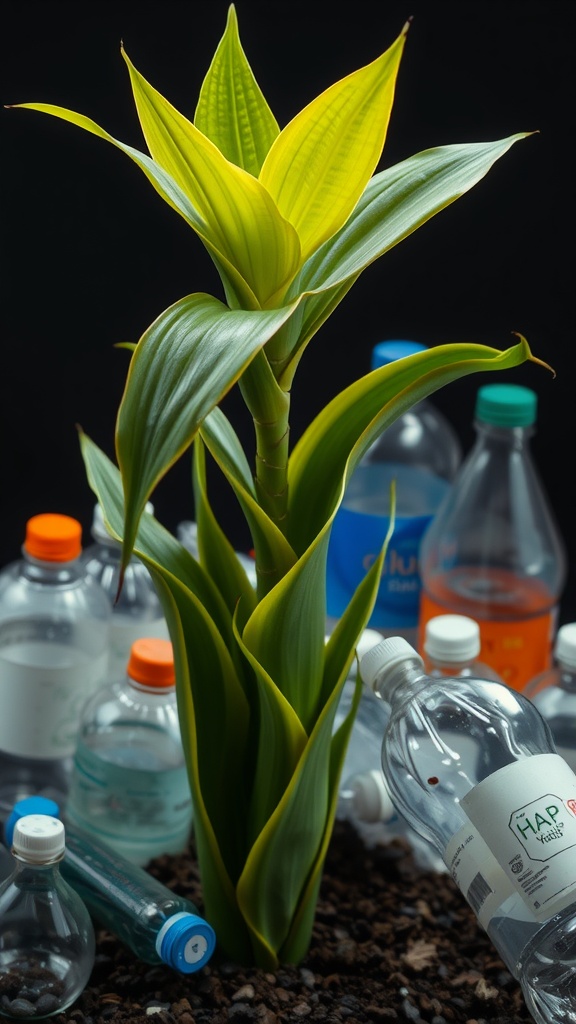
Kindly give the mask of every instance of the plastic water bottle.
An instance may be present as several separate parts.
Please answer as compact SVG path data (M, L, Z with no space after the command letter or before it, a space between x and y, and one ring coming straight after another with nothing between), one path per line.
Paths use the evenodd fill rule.
M445 866L434 848L409 826L393 805L381 770L381 752L382 736L388 720L387 706L373 693L364 687L357 709L342 770L337 811L337 817L350 823L369 848L380 842L389 844L396 838L402 838L412 850L415 863L424 870L445 872ZM334 722L334 731L338 728L351 709L355 691L358 660L381 640L381 633L368 628L361 636L349 676L344 685Z
M554 646L554 664L552 668L540 674L526 686L524 692L532 701L542 716L548 723L552 732L558 753L562 755L572 768L576 772L576 623L570 623L559 627Z
M576 775L555 749L550 728L527 697L498 682L462 678L438 679L425 674L422 658L403 638L389 638L373 648L361 659L361 677L391 708L382 746L382 766L394 803L416 830L436 845L457 884L516 980L521 984L528 1008L539 1024L574 1024L576 1020ZM485 750L494 753L492 766Z
M112 683L102 688L85 706L81 721L66 812L70 824L102 839L133 863L143 865L160 854L182 852L189 842L192 822L192 804L177 712L172 644L168 641L156 638L141 638L133 643L124 681Z
M28 795L43 793L63 799L66 793L82 707L103 679L106 670L111 612L107 597L95 581L87 577L81 564L81 525L76 519L60 514L41 514L28 519L21 559L0 571L0 797L11 804Z
M216 937L213 929L190 900L176 894L142 868L125 859L104 842L75 827L66 820L66 847L61 866L62 875L81 897L93 918L115 935L143 962L153 964L163 963L179 973L188 974L198 971L209 961L215 949ZM44 814L62 818L58 805L52 801L37 797L22 801L13 808L5 823L4 836L6 843L10 843L17 820L29 813Z
M479 389L475 406L476 441L459 471L448 494L423 537L420 552L422 585L419 650L427 620L446 611L467 615L479 623L481 639L480 659L491 666L508 685L521 691L530 679L550 666L560 598L566 575L566 553L530 453L529 444L536 418L537 396L533 390L516 384L489 384Z
M60 820L44 815L28 815L17 821L11 842L15 869L0 886L0 1014L16 1020L28 1020L52 1016L62 1012L76 1000L86 986L93 967L95 955L95 936L89 912L78 894L60 875L59 864L65 851L65 828Z
M425 669L430 676L446 678L452 676L467 678L476 678L504 682L493 669L478 659L480 651L480 630L477 622L467 616L448 614L434 617L426 623L423 647L423 657Z
M91 531L94 542L85 549L82 558L86 573L95 579L108 595L112 609L109 648L109 658L106 676L108 680L124 678L132 642L141 637L158 637L169 640L169 633L161 603L147 568L136 556L132 557L125 571L122 589L118 597L118 590L122 553L121 544L111 537L105 526L101 507L97 503L94 508ZM146 511L150 513L154 511L151 503L147 503Z
M329 620L340 617L357 587L379 554L388 529L390 513L390 484L396 480L396 508L394 533L389 544L376 604L368 625L386 635L399 634L415 643L417 638L420 593L419 548L422 535L445 495L461 461L461 446L451 425L429 400L423 400L396 419L370 448L350 479L343 502L335 517L330 540L327 568L327 612ZM385 341L375 346L372 353L371 370L427 349L425 345L409 341Z

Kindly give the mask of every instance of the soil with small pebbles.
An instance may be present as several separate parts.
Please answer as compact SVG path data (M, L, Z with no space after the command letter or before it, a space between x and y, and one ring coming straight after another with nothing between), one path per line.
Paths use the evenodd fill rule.
M337 821L326 860L311 945L305 959L297 966L282 966L272 972L238 966L215 954L203 970L184 977L166 968L142 963L108 931L97 930L97 956L89 984L72 1008L52 1018L55 1024L250 1024L342 1024L394 1024L533 1024L516 981L512 978L450 877L420 870L401 841L369 848L349 824ZM148 866L149 872L202 909L202 892L193 846L185 855L159 857Z

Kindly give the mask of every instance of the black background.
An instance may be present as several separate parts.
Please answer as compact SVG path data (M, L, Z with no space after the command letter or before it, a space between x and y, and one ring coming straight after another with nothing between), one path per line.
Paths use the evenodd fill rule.
M412 17L382 167L434 145L500 138L522 130L539 132L516 145L473 190L368 269L311 343L297 375L293 393L292 432L296 439L314 414L341 388L368 370L371 346L383 338L404 337L430 344L469 341L507 348L515 330L525 334L535 354L554 365L556 378L533 364L500 375L535 388L539 397L539 421L531 449L567 548L569 564L560 621L576 619L576 559L573 523L575 442L573 262L574 226L574 2L353 2L265 3L237 0L241 41L257 78L281 126L328 85L378 56L397 36L407 18ZM185 294L203 289L223 297L212 263L196 236L158 197L139 170L115 148L73 126L34 112L2 109L2 360L0 476L3 485L0 565L19 557L26 517L41 511L62 511L80 518L88 535L93 499L85 479L75 426L77 422L112 456L115 417L129 356L113 344L137 339L158 313ZM228 0L94 3L4 2L2 14L1 103L41 101L65 105L91 117L117 138L144 149L119 43L142 74L182 111L192 118L200 86L225 25ZM153 495L157 515L170 529L193 514L188 457L184 457ZM472 413L476 388L488 378L475 376L452 384L434 397L469 448L473 440ZM216 484L215 504L236 545L248 543L241 518L229 494ZM251 439L235 394L225 404L248 446Z

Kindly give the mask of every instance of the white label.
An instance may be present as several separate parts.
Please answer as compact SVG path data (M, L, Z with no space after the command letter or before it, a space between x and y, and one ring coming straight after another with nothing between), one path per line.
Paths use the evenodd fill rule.
M0 647L0 749L9 754L37 759L59 759L72 755L75 749L80 717L84 705L102 679L106 670L107 652L91 658L84 653L62 644L20 642Z
M512 896L518 899L516 887L498 863L493 854L471 822L467 822L453 837L444 852L444 860L455 882L476 915L481 926L487 931L491 918L499 915L499 908ZM529 919L533 916L524 907L524 913L520 912L522 919Z
M576 894L576 776L567 763L557 754L543 754L529 757L505 766L474 787L461 801L462 807L537 920L545 920L575 900Z

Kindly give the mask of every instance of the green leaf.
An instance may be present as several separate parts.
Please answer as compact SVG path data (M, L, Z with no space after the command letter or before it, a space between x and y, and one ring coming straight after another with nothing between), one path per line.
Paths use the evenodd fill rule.
M269 193L256 178L225 158L219 149L142 77L123 52L128 68L139 118L149 151L155 162L166 170L200 213L212 244L250 285L260 304L265 304L271 296L281 291L293 277L301 263L300 242L293 227L281 214Z
M295 447L289 462L289 502L288 537L296 553L304 552L327 520L342 497L343 487L357 463L369 446L396 417L415 403L450 382L473 372L507 369L528 360L539 362L531 353L526 341L521 336L518 344L502 352L482 345L456 344L438 346L375 370L352 384L332 400L307 428ZM306 508L306 517L298 513L301 508Z
M219 44L202 86L194 118L195 126L217 146L227 159L257 177L263 162L274 140L279 133L279 127L255 79L240 42L234 5L230 5L225 32Z
M310 257L291 285L288 296L306 293L295 317L284 325L267 348L268 355L278 362L277 378L285 389L290 386L300 358L310 340L347 293L364 269L477 184L498 160L518 141L532 133L520 133L495 142L452 145L424 151L373 176L345 226Z
M236 381L249 361L292 311L290 307L268 311L231 310L212 296L199 293L180 300L160 315L142 337L133 355L118 416L116 436L117 456L124 482L126 513L124 536L124 563L134 543L139 516L155 485L191 443L200 423Z
M21 109L29 109L49 114L76 125L93 134L109 142L131 158L144 173L157 192L174 210L180 214L199 236L208 250L222 279L230 305L253 309L258 307L259 303L254 293L233 264L218 248L215 244L208 226L195 208L187 195L167 172L147 155L115 139L91 119L64 108L49 104L39 103L25 103L14 106Z
M342 227L362 193L381 156L393 103L395 83L406 35L406 27L393 45L376 60L334 84L303 109L282 131L271 147L260 173L260 181L276 201L279 211L298 231L304 260L324 241Z

